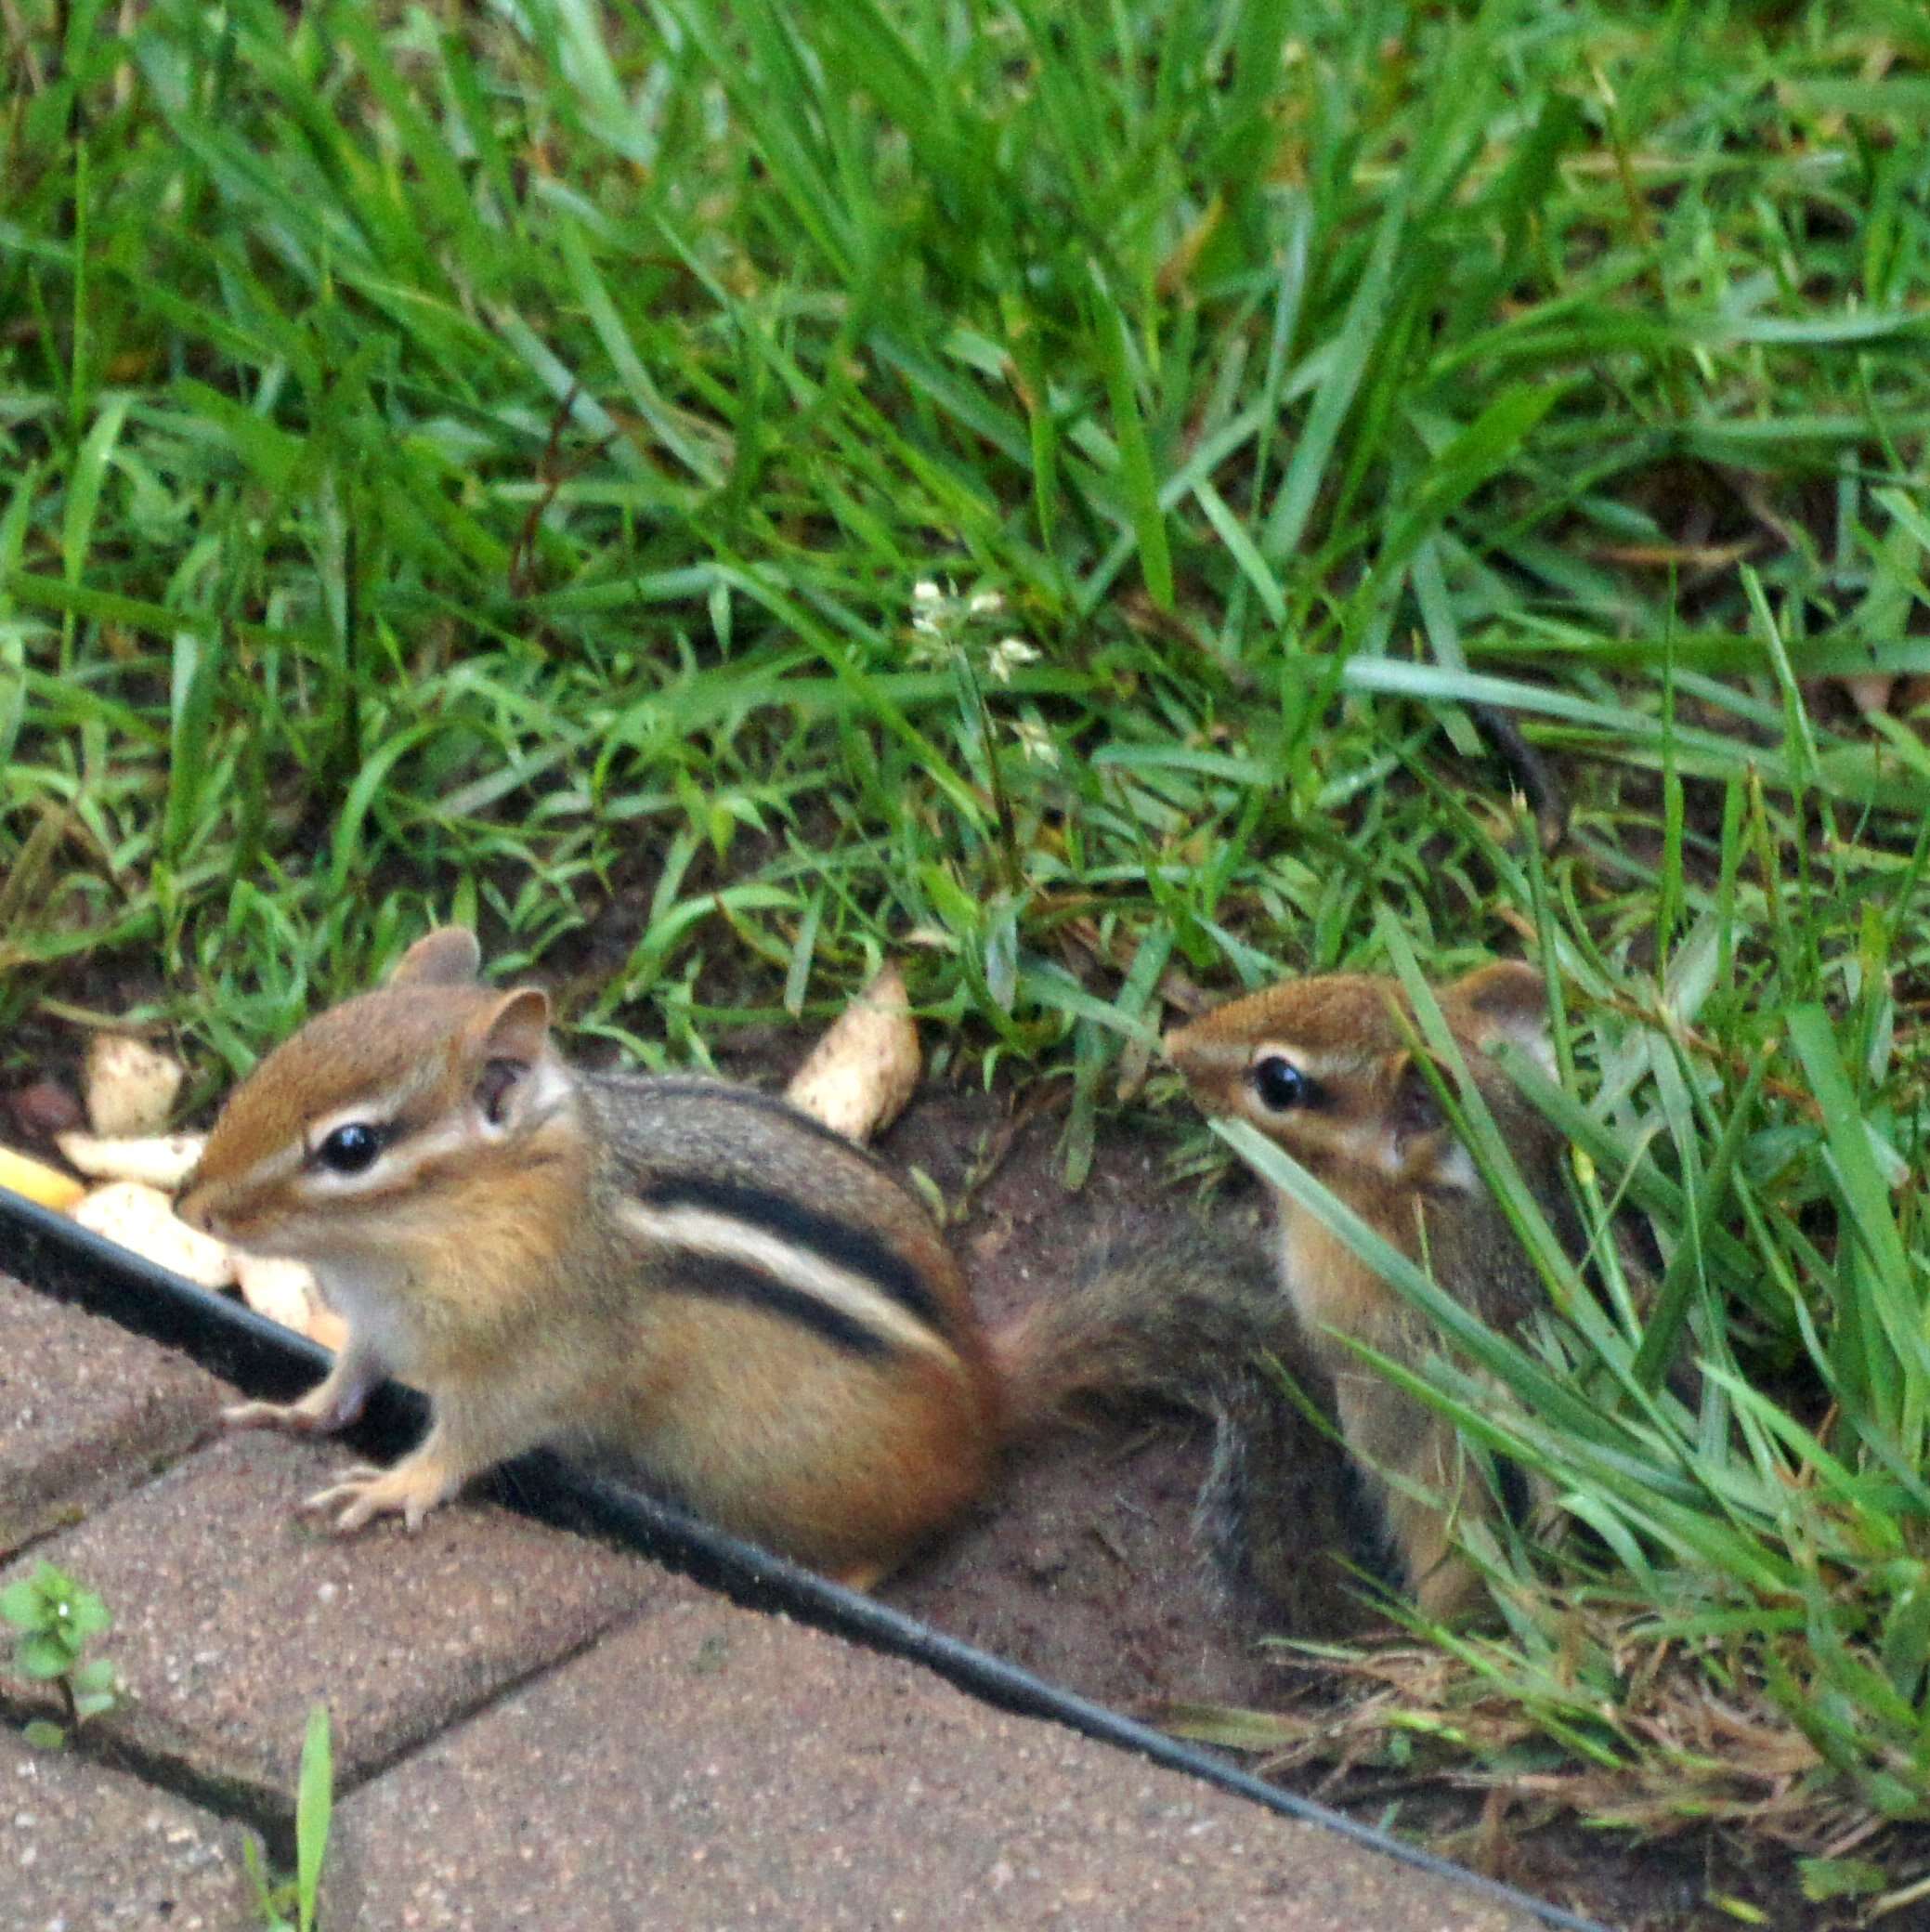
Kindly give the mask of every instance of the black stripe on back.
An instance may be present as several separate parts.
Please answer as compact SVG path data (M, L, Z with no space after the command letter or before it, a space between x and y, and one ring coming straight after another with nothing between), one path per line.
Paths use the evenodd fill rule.
M654 1176L639 1184L638 1198L654 1208L698 1208L757 1228L862 1278L940 1336L950 1335L946 1312L916 1267L880 1238L847 1222L812 1210L785 1194L707 1175L674 1173Z
M731 1259L672 1247L662 1258L662 1274L652 1276L672 1290L695 1294L758 1309L808 1329L836 1348L858 1357L876 1358L891 1352L891 1342L855 1319L767 1273Z

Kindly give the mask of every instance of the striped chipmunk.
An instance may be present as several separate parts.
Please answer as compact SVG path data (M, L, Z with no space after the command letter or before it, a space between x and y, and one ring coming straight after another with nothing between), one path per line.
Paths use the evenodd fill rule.
M1167 1035L1166 1051L1207 1115L1247 1120L1296 1158L1392 1245L1428 1268L1439 1286L1496 1329L1512 1330L1545 1303L1542 1278L1444 1117L1402 1021L1413 1017L1395 980L1339 973L1288 982L1232 1002ZM1479 1578L1453 1538L1455 1516L1483 1517L1495 1506L1483 1482L1466 1468L1458 1436L1447 1421L1350 1351L1350 1339L1412 1367L1440 1345L1431 1322L1382 1281L1311 1212L1274 1191L1277 1279L1298 1313L1362 1478L1378 1503L1383 1528L1420 1608L1441 1618L1467 1610L1478 1597ZM1518 1090L1491 1055L1507 1040L1553 1070L1544 985L1538 973L1519 962L1495 962L1438 990L1439 1006L1471 1076L1553 1231L1572 1256L1582 1253L1580 1222L1562 1179L1566 1140Z
M996 1336L981 1330L958 1264L921 1202L879 1158L776 1099L716 1079L580 1071L557 1054L543 991L484 986L474 934L449 927L418 941L385 985L318 1015L267 1058L227 1101L180 1210L189 1222L238 1247L306 1260L349 1332L327 1378L293 1405L248 1403L228 1412L229 1425L327 1433L350 1425L379 1378L393 1372L428 1395L432 1420L422 1443L389 1469L355 1468L304 1506L349 1532L387 1512L412 1527L476 1474L540 1442L595 1452L721 1524L862 1587L988 1491L1004 1446L1085 1396L1148 1396L1206 1414L1217 1425L1214 1467L1202 1507L1223 1552L1271 1595L1306 1598L1311 1548L1345 1541L1343 1458L1269 1377L1261 1349L1317 1377L1264 1251L1198 1231L1105 1257Z

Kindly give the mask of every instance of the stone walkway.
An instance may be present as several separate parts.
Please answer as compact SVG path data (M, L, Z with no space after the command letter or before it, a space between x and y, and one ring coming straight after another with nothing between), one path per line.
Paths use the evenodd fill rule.
M116 1620L101 1648L119 1664L132 1696L66 1754L28 1749L17 1726L35 1709L33 1687L0 1669L0 1932L126 1927L215 1932L263 1925L241 1857L251 1830L289 1858L295 1770L306 1712L319 1699L332 1712L338 1798L323 1899L328 1931L459 1927L474 1932L630 1932L654 1927L1269 1928L1282 1932L1530 1932L1537 1919L1495 1899L1052 1724L1000 1714L919 1667L732 1604L650 1563L476 1502L442 1509L413 1537L389 1524L343 1543L293 1521L290 1506L346 1458L343 1452L256 1434L222 1440L213 1423L229 1390L179 1356L0 1277L0 1586L45 1557L102 1594Z

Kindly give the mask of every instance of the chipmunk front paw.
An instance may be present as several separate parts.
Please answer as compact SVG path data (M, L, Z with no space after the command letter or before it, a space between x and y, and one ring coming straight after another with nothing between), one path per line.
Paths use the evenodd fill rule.
M287 1404L254 1400L223 1408L221 1422L229 1430L270 1429L301 1435L333 1434L348 1427L361 1416L373 1378L366 1376L340 1377L332 1375L297 1401Z
M221 1425L227 1430L274 1429L293 1434L313 1434L328 1432L330 1425L313 1410L299 1403L282 1404L262 1401L249 1401L222 1408L220 1416Z

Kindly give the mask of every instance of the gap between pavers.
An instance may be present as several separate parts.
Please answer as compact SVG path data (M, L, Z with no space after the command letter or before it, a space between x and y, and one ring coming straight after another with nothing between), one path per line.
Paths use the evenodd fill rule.
M241 1860L245 1829L71 1753L34 1750L0 1727L0 1932L260 1932L263 1921Z
M131 1488L215 1428L224 1386L184 1356L0 1276L0 1557Z
M429 1744L352 1795L340 1812L324 1895L332 1932L694 1932L702 1927L1126 1928L1181 1932L1533 1932L1535 1920L1480 1893L1051 1724L1001 1714L918 1667L693 1591L670 1600Z
M333 1538L298 1520L293 1507L346 1465L342 1451L255 1432L215 1442L0 1573L0 1586L45 1556L102 1595L116 1621L98 1648L121 1666L130 1701L89 1728L103 1746L176 1786L273 1824L290 1818L306 1710L319 1700L331 1708L338 1783L345 1789L530 1674L580 1649L616 1621L684 1585L652 1564L483 1504L443 1508L412 1534L387 1521L351 1538ZM0 1665L0 1688L17 1709L34 1693Z

